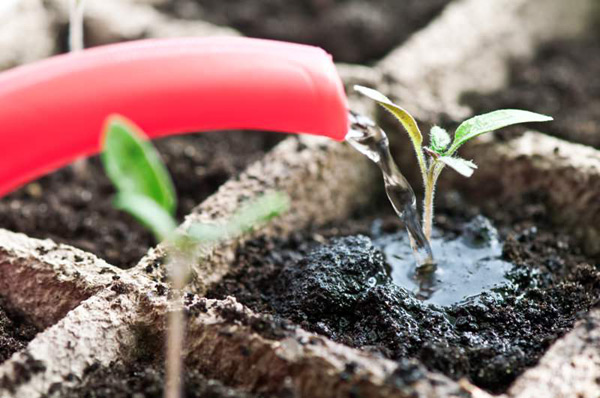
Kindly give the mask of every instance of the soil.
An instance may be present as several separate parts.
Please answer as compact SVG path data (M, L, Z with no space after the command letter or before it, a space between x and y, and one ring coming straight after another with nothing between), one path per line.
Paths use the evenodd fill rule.
M102 367L94 365L87 369L84 377L76 387L67 387L57 384L52 387L50 393L44 397L49 398L131 398L135 397L154 398L162 398L165 381L164 372L161 366L150 363L137 362L129 366L118 364L107 367ZM256 396L228 387L217 381L207 378L195 371L189 370L184 373L184 383L183 396L187 398L252 398Z
M378 239L400 231L396 217L379 201L379 210L360 214L343 224L295 235L290 238L257 238L238 252L235 270L209 292L208 297L223 298L230 294L255 311L286 320L338 342L398 361L402 369L418 369L421 365L455 379L466 377L475 384L493 393L503 393L514 379L527 368L534 365L552 342L567 332L600 299L600 267L591 260L584 258L572 238L546 225L547 211L543 199L532 194L523 196L520 203L487 201L482 208L467 204L455 191L439 196L436 223L445 238L452 240L474 230L472 220L482 213L490 218L499 231L502 244L501 258L514 265L506 275L509 282L501 288L449 306L431 305L419 300L406 289L393 283L389 266L376 243Z
M555 118L554 122L530 126L543 132L572 141L600 148L600 42L597 37L575 41L560 40L548 44L542 47L533 61L520 61L512 63L510 82L505 88L490 94L468 94L463 99L466 104L472 107L475 113L482 113L501 108L520 108L550 115Z
M153 236L130 216L113 208L112 201L114 190L103 169L98 157L89 158L83 175L78 175L73 167L66 167L25 186L17 191L0 199L0 228L23 233L35 238L50 238L57 242L71 245L90 252L118 267L130 268L155 244ZM172 176L179 199L177 215L180 220L228 179L240 172L250 163L259 159L271 148L284 137L280 134L260 132L216 132L165 138L155 142Z
M26 347L27 343L31 341L38 332L37 328L28 322L22 314L9 308L4 300L0 295L0 363L4 362L16 352L20 351Z
M361 0L233 0L226 1L213 0L175 0L166 4L165 9L178 17L200 19L220 25L232 26L247 36L296 42L320 46L330 52L338 62L363 63L379 59L407 38L415 31L423 27L441 11L451 0L373 0L368 2Z

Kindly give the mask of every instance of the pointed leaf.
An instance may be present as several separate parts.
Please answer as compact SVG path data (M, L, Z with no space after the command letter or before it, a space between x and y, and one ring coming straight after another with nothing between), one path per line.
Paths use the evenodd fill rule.
M113 116L108 119L103 137L101 157L107 174L119 192L128 192L146 196L152 199L172 215L176 206L176 199L174 187L168 172L154 147L139 128L125 118L118 116Z
M457 158L448 156L441 156L438 160L442 162L448 166L452 168L460 174L466 177L471 177L475 169L478 167L472 162L461 158Z
M228 230L235 236L239 235L250 230L259 224L267 222L285 212L290 207L289 199L286 194L279 192L272 192L263 195L247 204L242 207L242 209L235 213L228 225Z
M451 139L449 135L446 130L438 126L433 126L430 131L430 141L431 149L437 153L442 154L451 142Z
M530 122L544 122L554 120L551 117L527 111L514 109L504 109L473 117L463 122L456 130L454 140L449 152L451 154L455 152L459 147L469 140L474 138L482 134L515 124Z
M198 242L207 243L212 243L229 239L230 233L226 226L220 225L200 223L193 223L187 231L187 235L193 238Z
M405 110L391 101L390 99L378 91L373 89L358 85L354 85L354 89L358 92L377 102L380 105L390 112L391 114L397 118L409 135L413 143L416 147L420 147L423 139L422 135L414 118Z
M244 205L241 209L237 211L225 225L205 224L196 223L191 226L187 232L189 236L200 242L209 243L229 239L233 239L250 230L260 224L262 224L283 213L289 208L289 199L286 194L278 192L270 192Z
M131 192L119 192L115 198L114 205L116 208L127 212L152 231L158 241L162 241L171 235L177 225L174 219L165 209L152 199L147 196Z

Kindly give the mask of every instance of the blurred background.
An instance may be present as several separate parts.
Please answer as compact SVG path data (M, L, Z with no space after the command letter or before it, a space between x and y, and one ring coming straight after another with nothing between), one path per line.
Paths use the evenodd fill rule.
M162 37L243 35L319 45L332 54L346 83L370 85L391 96L421 120L425 133L434 122L451 127L467 116L501 108L521 108L554 116L555 121L549 124L527 126L567 140L600 148L600 48L597 29L587 29L586 21L598 11L590 12L594 0L357 0L79 0L83 6L83 47L89 47L131 40ZM92 158L84 178L68 167L39 180L0 200L0 227L70 244L96 254L112 263L126 268L132 266L153 244L152 236L142 228L132 232L130 227L136 223L114 209L111 202L112 188L97 159ZM159 139L157 145L172 175L180 198L179 215L180 220L230 178L261 157L285 137L281 134L232 132L224 134L216 132ZM74 0L0 0L0 71L70 51L69 23ZM394 122L382 116L381 121L388 130L392 144L399 141L404 148L406 138ZM401 164L401 168L411 178L413 166ZM497 139L509 138L512 132L503 132ZM413 161L397 152L399 160Z
M320 45L332 54L336 62L372 65L441 13L451 0L225 0L0 0L0 70L8 69L80 47L87 48L105 44L147 38L194 36L198 37L242 35ZM97 156L89 160L83 174L72 167L65 167L0 199L0 228L25 233L33 237L48 238L92 252L112 264L125 268L133 266L155 242L151 234L129 217L113 208L112 201L113 186L106 177ZM224 134L219 132L171 137L157 140L156 144L172 176L179 197L178 216L180 220L230 178L261 157L286 136L269 132L236 132ZM82 27L83 44L70 41L69 26L77 5L83 6L83 22L74 24L75 29Z
M196 36L237 34L233 30L219 27L230 27L247 36L293 41L321 46L331 53L338 62L369 63L380 58L440 13L450 0L228 0L86 0L85 5L85 47L119 41L162 36ZM70 0L1 0L0 15L3 22L0 26L0 67L5 68L68 49L68 21Z

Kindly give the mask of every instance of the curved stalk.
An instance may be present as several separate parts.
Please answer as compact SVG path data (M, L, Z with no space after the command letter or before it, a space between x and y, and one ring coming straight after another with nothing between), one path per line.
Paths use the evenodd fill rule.
M413 146L415 150L420 170L424 185L425 186L427 185L428 175L428 170L427 163L423 154L423 152L420 145L418 147L413 141Z

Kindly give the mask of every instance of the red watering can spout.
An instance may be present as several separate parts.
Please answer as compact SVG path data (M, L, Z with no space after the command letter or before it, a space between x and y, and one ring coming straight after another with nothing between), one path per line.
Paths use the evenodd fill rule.
M247 38L188 38L178 39L145 40L99 47L81 52L58 56L0 74L0 196L25 183L82 156L98 152L102 127L107 116L117 113L131 119L151 137L188 132L233 129L252 129L320 135L343 141L348 128L347 100L342 85L330 56L319 48L303 45Z

